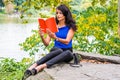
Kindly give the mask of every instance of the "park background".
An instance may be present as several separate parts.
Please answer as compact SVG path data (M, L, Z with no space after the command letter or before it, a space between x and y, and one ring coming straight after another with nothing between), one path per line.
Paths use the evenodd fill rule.
M118 0L0 0L0 77L1 75L0 80L21 80L21 78L25 69L32 63L37 59L40 58L37 56L43 56L48 53L49 49L52 47L53 43L51 41L51 45L47 47L45 47L41 41L40 37L38 33L38 18L47 18L55 15L55 8L60 4L65 4L69 7L76 22L78 29L73 40L73 49L85 52L89 52L97 54L109 55L120 55L120 38L119 34L120 34L119 30L120 28L118 25L120 21L119 16L120 11L119 4Z

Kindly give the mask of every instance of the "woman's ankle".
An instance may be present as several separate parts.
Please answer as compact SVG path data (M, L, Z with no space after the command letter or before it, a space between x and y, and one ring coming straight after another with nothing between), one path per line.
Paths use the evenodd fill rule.
M37 73L37 69L33 68L31 71L32 75L36 75Z
M26 74L32 75L31 71L28 69L23 73Z
M30 70L26 70L24 73L23 78L22 76L22 80L26 80L28 77L32 75L31 71Z
M37 67L37 63L32 64L28 69L31 70L36 67Z

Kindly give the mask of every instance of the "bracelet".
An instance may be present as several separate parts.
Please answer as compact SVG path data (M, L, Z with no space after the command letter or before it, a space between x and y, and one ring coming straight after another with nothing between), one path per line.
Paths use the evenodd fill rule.
M57 37L56 40L57 41L60 39Z

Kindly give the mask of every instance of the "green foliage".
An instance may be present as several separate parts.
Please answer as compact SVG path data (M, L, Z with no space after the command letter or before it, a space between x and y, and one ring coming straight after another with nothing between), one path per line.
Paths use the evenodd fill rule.
M24 51L28 51L30 55L31 56L35 54L37 51L38 53L40 46L42 49L42 45L44 44L40 43L41 41L40 37L37 30L32 30L33 34L34 35L29 36L31 37L26 38L25 42L18 44L20 45L23 50L24 48Z
M44 49L42 50L47 51L45 49L47 48L49 50L52 48L53 44L52 40L50 44L50 45L46 47L47 46L44 46L39 35L38 30L32 30L33 33L30 37L26 38L27 39L23 42L19 44L21 46L21 50L22 49L27 52L28 52L30 56L36 55L34 54L37 53L40 49ZM44 53L40 53L43 54L44 56ZM46 37L46 36L47 35L43 36Z
M61 0L63 1L59 0L26 0L22 5L18 6L19 11L23 14L20 15L24 17L30 15L28 14L35 15L36 14L38 16L36 13L37 13L44 10L44 11L47 10L48 10L48 13L54 11L56 6L62 3L67 4L68 4L68 2L72 1L70 0ZM41 18L41 15L44 15L46 13L43 13L39 15ZM30 11L33 10L32 12Z
M26 1L27 0L14 0L14 2L17 6L22 5L22 3Z
M5 14L5 10L4 9L0 9L0 15Z
M0 61L0 80L21 80L22 77L24 72L28 66L25 64L29 64L31 62L30 59L24 58L21 62L17 62L13 59L6 58L1 60Z
M99 4L103 6L104 6L108 0L93 0L92 3L93 6L97 5L95 4Z
M3 1L1 0L0 1L0 6L3 7L4 5Z
M78 29L78 33L76 35L75 39L79 41L77 42L80 44L77 44L73 47L79 50L90 52L95 52L107 55L120 54L120 37L119 39L117 31L118 29L118 17L117 12L118 14L117 10L117 1L110 0L112 1L108 2L110 3L106 5L104 1L103 3L107 6L100 5L102 6L94 6L87 8L87 10L82 11L80 14L79 18L77 19L78 27L79 25ZM112 6L112 5L116 5L116 6Z
M15 1L13 0L3 0L4 5L8 5L10 2L13 3Z
M95 5L93 7L91 4L91 6L81 12L80 12L76 10L72 9L72 12L76 14L73 14L76 21L77 22L78 30L75 35L73 43L74 50L75 49L83 51L92 52L103 54L106 55L120 54L120 37L119 39L117 31L118 29L118 18L117 1L115 0L108 0L110 1L104 0L106 1L99 0L95 0L95 3L94 1L91 3ZM39 37L37 36L40 34L36 33L35 34L28 38L27 38L25 42L21 45L25 51L29 51L30 55L32 55L38 52L38 48L43 46L40 43L41 41ZM47 47L50 49L52 46ZM33 49L37 47L37 50ZM74 6L73 3L72 6ZM50 44L53 45L53 44L54 43ZM37 46L40 45L42 46ZM37 40L38 38L38 42ZM74 12L75 11L77 12ZM45 47L44 48L45 50Z

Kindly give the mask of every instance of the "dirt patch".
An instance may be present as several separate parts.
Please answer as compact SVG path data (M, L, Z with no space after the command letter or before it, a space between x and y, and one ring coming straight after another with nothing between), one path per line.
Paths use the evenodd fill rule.
M91 63L98 64L112 64L109 62L103 62L96 60L83 59L79 62L87 63Z

